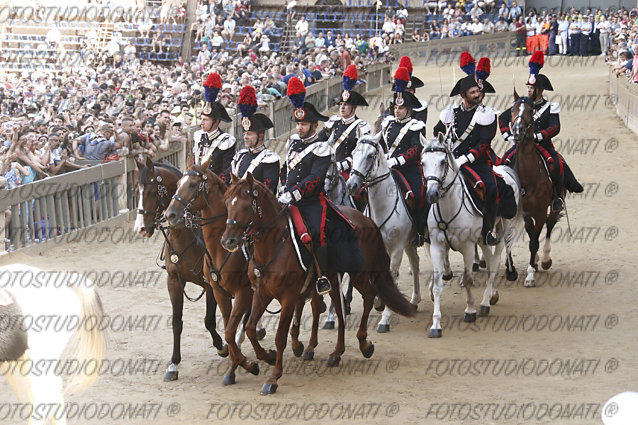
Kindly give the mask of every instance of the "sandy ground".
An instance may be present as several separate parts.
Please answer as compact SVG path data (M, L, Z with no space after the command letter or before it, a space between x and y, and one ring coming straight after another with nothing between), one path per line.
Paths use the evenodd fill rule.
M110 406L101 420L89 409L83 416L69 419L70 424L213 423L360 423L575 424L599 424L603 404L616 393L637 388L636 332L638 315L633 304L635 280L628 266L636 259L633 209L638 198L632 186L637 158L636 135L622 127L606 97L607 68L598 57L589 64L570 67L568 63L543 69L563 98L562 129L557 145L585 186L585 194L567 200L573 235L570 239L565 219L557 225L552 254L554 261L551 271L538 273L538 288L522 287L528 256L526 237L518 240L514 250L515 265L521 273L517 282L507 282L499 272L500 299L489 318L479 318L473 326L462 323L464 297L457 283L461 265L459 254L451 254L455 279L447 285L443 297L443 339L427 339L433 305L425 295L415 319L394 318L390 334L376 334L377 312L370 321L370 336L377 349L372 359L365 360L358 351L355 335L361 304L357 295L346 338L347 348L341 368L327 370L324 363L335 341L335 331L320 331L320 342L313 364L305 364L286 351L286 369L276 396L264 397L257 395L269 366L262 362L260 377L239 373L236 386L224 387L220 384L225 362L217 356L203 326L204 302L185 304L180 380L164 384L162 376L171 354L170 304L165 287L165 279L154 263L162 240L111 243L73 243L56 247L37 257L18 253L0 262L22 262L53 270L148 272L138 284L119 286L121 278L114 275L99 291L107 313L114 319L107 358L113 366L92 387L67 399L85 406ZM419 97L431 100L428 137L446 97L452 85L451 68L419 67L415 73L425 81L427 88L418 90ZM523 93L526 65L511 67L495 66L490 80L500 95L487 97L486 104L508 104L513 73L517 73L517 88ZM426 295L430 268L428 258L420 250L422 291ZM404 261L400 289L408 296L411 292L411 280ZM0 381L0 402L17 402L4 382ZM269 317L265 346L272 347L276 320ZM148 361L125 371L114 361ZM361 114L372 121L377 113L373 106ZM122 415L121 407L129 404L138 409ZM474 274L479 286L484 284L485 272ZM131 330L120 322L124 316L132 318ZM254 359L253 350L246 341L243 352ZM502 140L495 142L496 153L504 152ZM309 338L308 325L302 327L302 340ZM0 417L0 423L24 423L20 421ZM190 296L199 294L197 287L188 285ZM482 288L477 289L474 296L480 300Z

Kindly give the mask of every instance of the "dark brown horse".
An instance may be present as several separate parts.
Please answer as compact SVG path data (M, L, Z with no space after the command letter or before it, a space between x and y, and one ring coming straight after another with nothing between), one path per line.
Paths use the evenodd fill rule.
M261 389L261 394L273 394L277 388L277 380L282 376L283 354L286 344L288 330L296 312L295 323L291 331L293 352L299 353L298 330L304 299L312 295L313 319L312 335L304 359L309 360L313 359L312 351L317 344L316 337L318 318L313 268L309 267L306 273L297 260L291 234L287 210L282 208L270 190L251 176L250 172L246 178L238 181L233 177L233 184L224 197L224 201L228 210L227 228L221 240L222 245L231 252L237 250L244 240L250 240L254 250L249 266L249 275L255 290L250 318L246 327L246 334L254 346L257 357L276 365ZM361 352L367 358L373 354L374 346L367 338L367 321L376 294L392 309L403 316L413 316L416 311L395 286L390 270L390 261L379 230L373 221L354 209L343 207L342 211L356 226L355 233L363 255L363 272L351 274L351 282L362 295L364 304L360 326L357 335ZM273 299L277 299L282 308L275 341L277 351L266 352L256 339L256 323ZM344 321L341 306L340 288L334 284L331 295L337 314L339 326L338 340L334 350L330 355L328 366L337 366L345 349L344 336Z
M235 339L235 334L243 316L250 307L253 292L246 272L247 262L242 252L228 253L220 244L220 238L225 230L226 208L221 200L226 190L226 186L215 174L208 170L206 162L201 167L193 166L187 171L179 182L177 191L166 212L166 218L171 226L183 226L186 214L201 211L201 230L207 253L204 263L204 275L212 288L224 322L225 332L224 337L229 348L229 368L223 378L222 383L228 385L235 383L235 370L239 365L256 376L260 371L257 362L249 362L242 353Z
M548 270L552 264L550 255L551 247L550 243L552 230L561 216L560 212L552 211L548 212L552 196L552 184L544 161L537 150L534 135L533 117L534 113L533 102L529 97L520 97L514 90L514 103L511 109L511 130L517 147L514 168L519 178L521 187L525 225L526 230L530 238L529 246L530 254L530 262L527 269L527 276L524 284L527 288L535 286L534 272L538 269L537 262L539 246L539 238L544 225L546 227L546 235L541 260L541 265L544 270Z
M156 227L160 228L164 235L163 257L167 275L167 287L172 307L173 352L171 358L171 362L164 375L164 381L178 380L178 366L181 361L180 343L183 324L182 320L184 296L194 301L186 295L185 287L187 281L202 287L206 298L206 311L204 324L211 336L220 356L224 357L228 356L228 349L216 331L216 312L217 306L212 289L203 278L203 261L205 250L200 238L195 235L195 229L179 228L163 229L161 222L161 218L176 190L176 185L182 174L179 170L167 164L154 164L148 157L145 163L137 163L139 171L139 203L134 230L143 236L149 237L153 235Z

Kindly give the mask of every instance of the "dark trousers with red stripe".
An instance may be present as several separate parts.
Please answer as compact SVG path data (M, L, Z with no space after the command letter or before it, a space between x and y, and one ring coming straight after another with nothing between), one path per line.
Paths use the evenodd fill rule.
M485 200L483 210L483 235L488 231L493 229L496 218L499 202L497 181L490 164L484 160L470 164L465 164L461 167L461 171L465 177L476 183L479 178L483 182L485 194Z
M299 210L311 235L314 246L320 247L325 245L325 232L326 212L327 206L325 198L321 196L312 196L314 197L303 198L294 204Z

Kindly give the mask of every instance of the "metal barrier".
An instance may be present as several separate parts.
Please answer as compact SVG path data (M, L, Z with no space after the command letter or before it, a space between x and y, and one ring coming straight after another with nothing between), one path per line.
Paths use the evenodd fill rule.
M609 76L609 94L610 100L615 106L616 112L619 117L627 127L638 134L638 84L631 83L625 78L616 78L610 67Z

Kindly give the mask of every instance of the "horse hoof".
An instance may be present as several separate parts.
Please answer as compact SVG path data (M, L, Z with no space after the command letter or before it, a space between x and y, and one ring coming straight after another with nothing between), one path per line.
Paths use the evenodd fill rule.
M262 329L258 329L256 335L258 341L260 341L264 339L266 335L266 329L264 328L260 328Z
M276 391L278 387L278 384L264 384L260 392L260 395L267 395L274 394Z
M496 305L499 300L499 295L498 291L494 293L490 299L490 305Z
M377 329L377 333L386 333L390 331L390 325L388 324L379 324Z
M304 350L304 344L300 342L296 345L293 345L293 353L295 357L300 357L302 354Z
M256 376L259 375L260 370L259 365L257 362L254 362L249 372L252 374Z
M486 268L486 262L485 260L481 260L479 263L479 267L482 268Z
M552 260L550 259L547 261L541 262L541 266L543 269L544 270L549 270L551 268L552 264Z
M340 363L341 357L339 356L329 356L327 363L327 367L337 367Z
M224 375L222 380L222 384L226 386L228 385L232 385L236 383L235 376L235 374L233 373L229 375Z
M319 314L322 314L326 312L327 308L327 307L322 298L319 305Z
M229 350L228 345L224 345L222 348L217 350L218 355L223 358L228 357L229 353Z
M489 306L485 306L481 305L480 307L479 316L488 316L490 311L490 307Z
M443 273L442 278L444 281L448 281L452 279L453 277L453 272L448 273L450 274L444 274ZM474 268L473 266L473 272L474 270L475 272Z
M331 330L335 328L335 322L333 321L326 321L324 324L322 329Z
M431 329L429 334L428 337L429 338L441 338L442 336L442 330L440 329Z
M164 375L163 380L165 382L169 382L178 380L178 371L166 371Z
M464 316L463 321L467 323L471 323L476 321L476 313L465 313Z
M362 353L365 358L369 358L373 355L374 351L374 344L371 343L366 349L362 350Z
M533 279L529 280L525 280L524 285L524 287L531 288L531 287L535 287L535 280Z
M515 269L511 272L507 270L506 269L505 275L506 273L506 279L509 281L516 281L518 278L518 273Z
M537 273L538 269L538 265L536 262L533 266L534 269Z
M346 315L350 315L351 313L351 308L350 303L346 303L344 308L345 312Z
M314 358L314 352L306 351L303 354L303 360L306 361L312 361Z
M473 263L472 266L472 271L475 272L479 270L479 264L477 263Z

